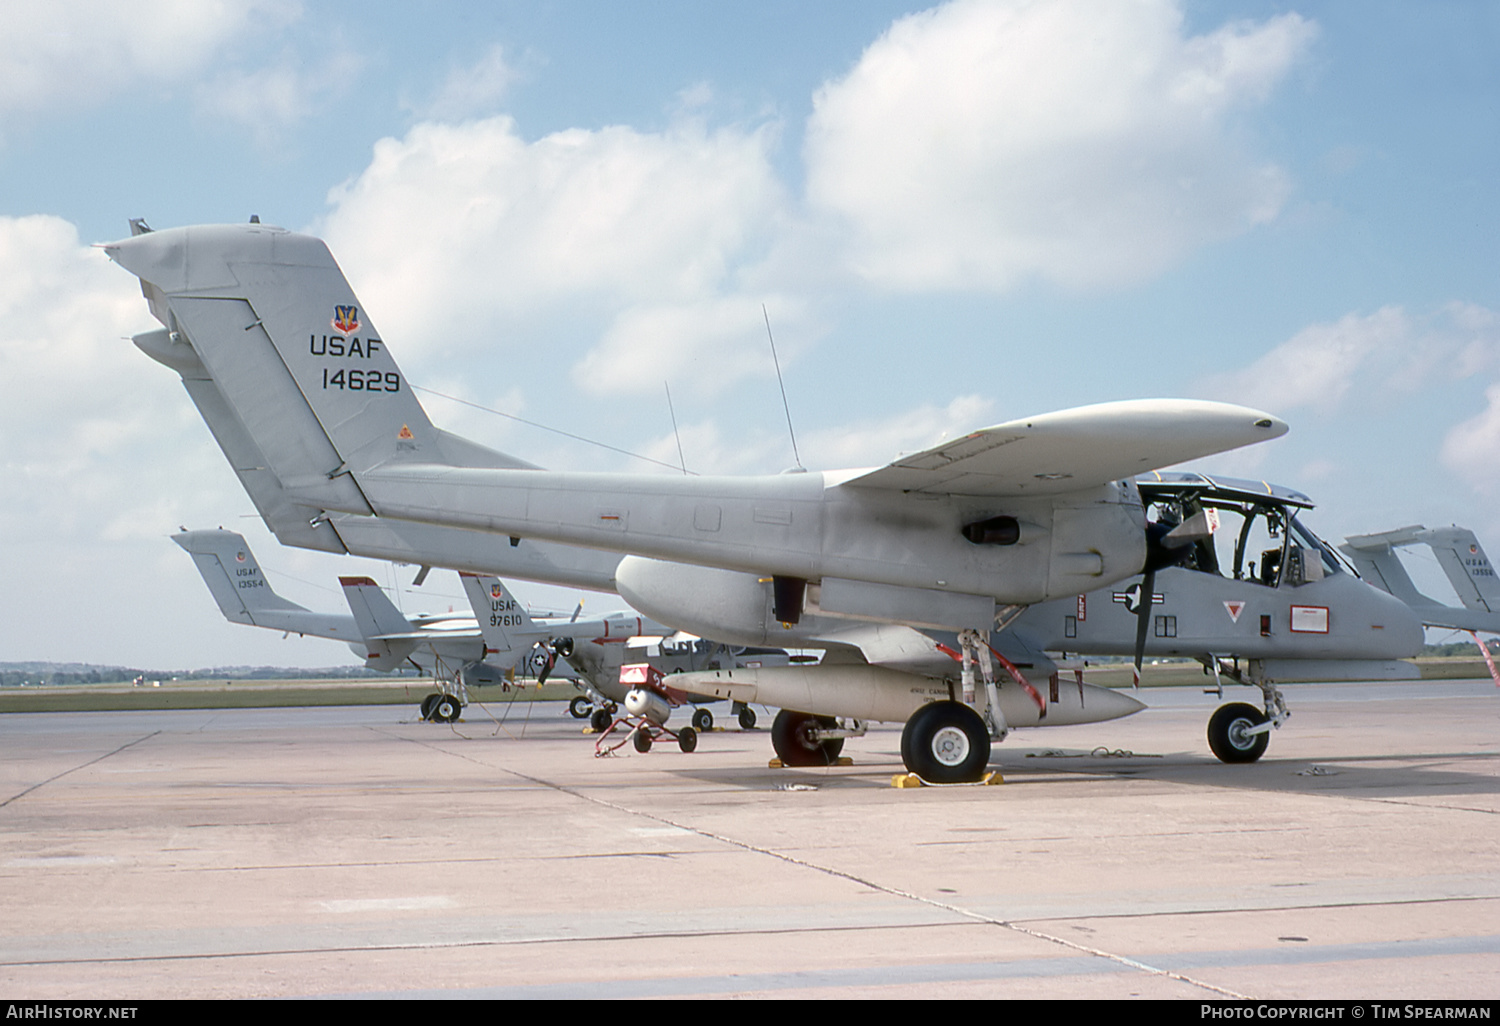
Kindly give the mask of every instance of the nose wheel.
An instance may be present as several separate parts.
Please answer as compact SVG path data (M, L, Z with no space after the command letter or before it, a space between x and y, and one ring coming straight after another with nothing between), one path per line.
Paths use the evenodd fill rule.
M1267 750L1269 742L1269 718L1264 712L1247 703L1229 703L1217 709L1209 721L1207 735L1210 749L1219 760L1226 763L1250 763L1258 760Z

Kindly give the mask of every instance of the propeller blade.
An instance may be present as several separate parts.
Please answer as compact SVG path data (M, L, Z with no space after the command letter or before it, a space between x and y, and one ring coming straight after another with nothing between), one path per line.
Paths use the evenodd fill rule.
M1133 687L1139 688L1141 679L1145 645L1153 608L1154 583L1155 571L1148 569L1142 578L1141 595L1137 612L1138 617L1133 669Z
M538 686L544 684L555 665L556 659L555 653L544 642L537 642L533 646L530 658L531 664L536 673Z

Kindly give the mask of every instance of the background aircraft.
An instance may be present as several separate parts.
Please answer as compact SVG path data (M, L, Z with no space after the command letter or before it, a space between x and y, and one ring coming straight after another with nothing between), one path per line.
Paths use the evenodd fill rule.
M1340 548L1367 580L1398 598L1416 610L1424 625L1472 631L1500 632L1500 581L1473 531L1459 527L1428 529L1418 524L1391 531L1349 536ZM1432 551L1463 606L1451 607L1419 591L1404 567L1397 550L1423 544Z
M1464 630L1472 634L1498 687L1500 674L1479 632L1500 634L1500 581L1473 531L1459 527L1428 529L1418 524L1391 531L1349 536L1340 547L1367 580L1407 603L1425 626ZM1397 551L1418 544L1429 546L1463 606L1451 607L1419 591L1403 565Z
M575 697L569 708L579 718L589 717L595 730L604 731L618 705L624 702L632 689L621 682L621 669L628 664L649 664L660 674L670 675L705 669L787 664L791 657L783 648L734 646L695 637L683 637L675 629L640 617L606 619L603 631L586 632L570 624L537 624L495 579L471 574L460 574L486 644L503 651L525 642L542 658L532 666L543 682L557 659L565 659L587 682L586 696L593 709ZM732 711L743 729L753 729L757 715L746 703L732 702ZM714 720L709 709L694 708L691 725L699 732L711 730ZM716 696L687 695L688 703L720 701Z
M595 729L607 727L615 703L623 703L628 689L620 685L620 669L627 663L648 663L666 675L713 667L785 664L789 658L784 649L733 647L696 638L671 637L673 630L628 612L589 619L533 618L503 583L493 576L460 574L474 615L407 616L368 576L339 578L352 615L321 614L277 595L242 535L222 529L183 532L172 537L193 559L225 617L233 622L343 641L373 669L388 671L407 664L432 677L443 689L423 699L422 715L443 722L456 719L467 700L467 688L512 682L517 671L534 673L540 684L555 673L570 678L584 693L570 702L570 712L582 719L596 712ZM755 711L737 702L732 709L745 729L755 727ZM714 720L708 709L694 709L693 726L700 731L711 729ZM705 702L719 701L717 697L694 696Z
M481 601L473 615L406 616L369 577L340 577L351 615L317 613L277 595L242 535L220 529L178 533L172 539L190 554L225 617L233 622L343 641L374 670L389 671L406 664L432 677L443 689L423 699L422 715L442 721L457 719L468 688L511 682L518 668L551 672L559 652L615 645L649 632L660 634L665 628L626 612L587 620L533 619L498 578L468 576L463 581L472 601ZM562 675L591 678L596 668L565 665ZM592 684L616 689L615 682L591 680ZM546 657L541 664L527 665L537 653ZM485 616L484 630L476 620Z

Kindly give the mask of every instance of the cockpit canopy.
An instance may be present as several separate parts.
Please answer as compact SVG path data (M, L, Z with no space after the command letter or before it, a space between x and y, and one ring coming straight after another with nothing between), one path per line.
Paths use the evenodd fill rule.
M1157 472L1136 480L1146 510L1151 541L1147 564L1159 568L1177 566L1271 587L1298 586L1338 573L1355 573L1335 550L1300 523L1297 515L1315 504L1300 492L1259 481L1217 477L1187 472Z

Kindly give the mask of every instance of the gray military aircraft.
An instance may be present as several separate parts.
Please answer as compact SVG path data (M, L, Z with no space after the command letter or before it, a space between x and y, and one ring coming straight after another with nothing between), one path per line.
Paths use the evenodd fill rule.
M264 462L237 466L242 474L269 474L287 503L316 511L311 521L339 512L475 530L510 540L537 539L628 554L614 570L614 582L686 616L712 598L686 586L695 566L750 573L769 581L775 619L795 625L807 610L847 619L987 633L1009 608L1099 589L1138 574L1148 561L1145 511L1132 475L1281 435L1287 426L1272 416L1239 406L1182 400L1127 401L1047 414L987 428L875 469L740 478L551 473L434 428L321 240L253 223L145 232L103 248L136 276L163 330L136 337L137 345L191 381L206 380ZM966 768L980 748L988 761L989 730L970 705L946 698L922 708L921 730L906 727L916 763L943 769L951 752L962 748Z

